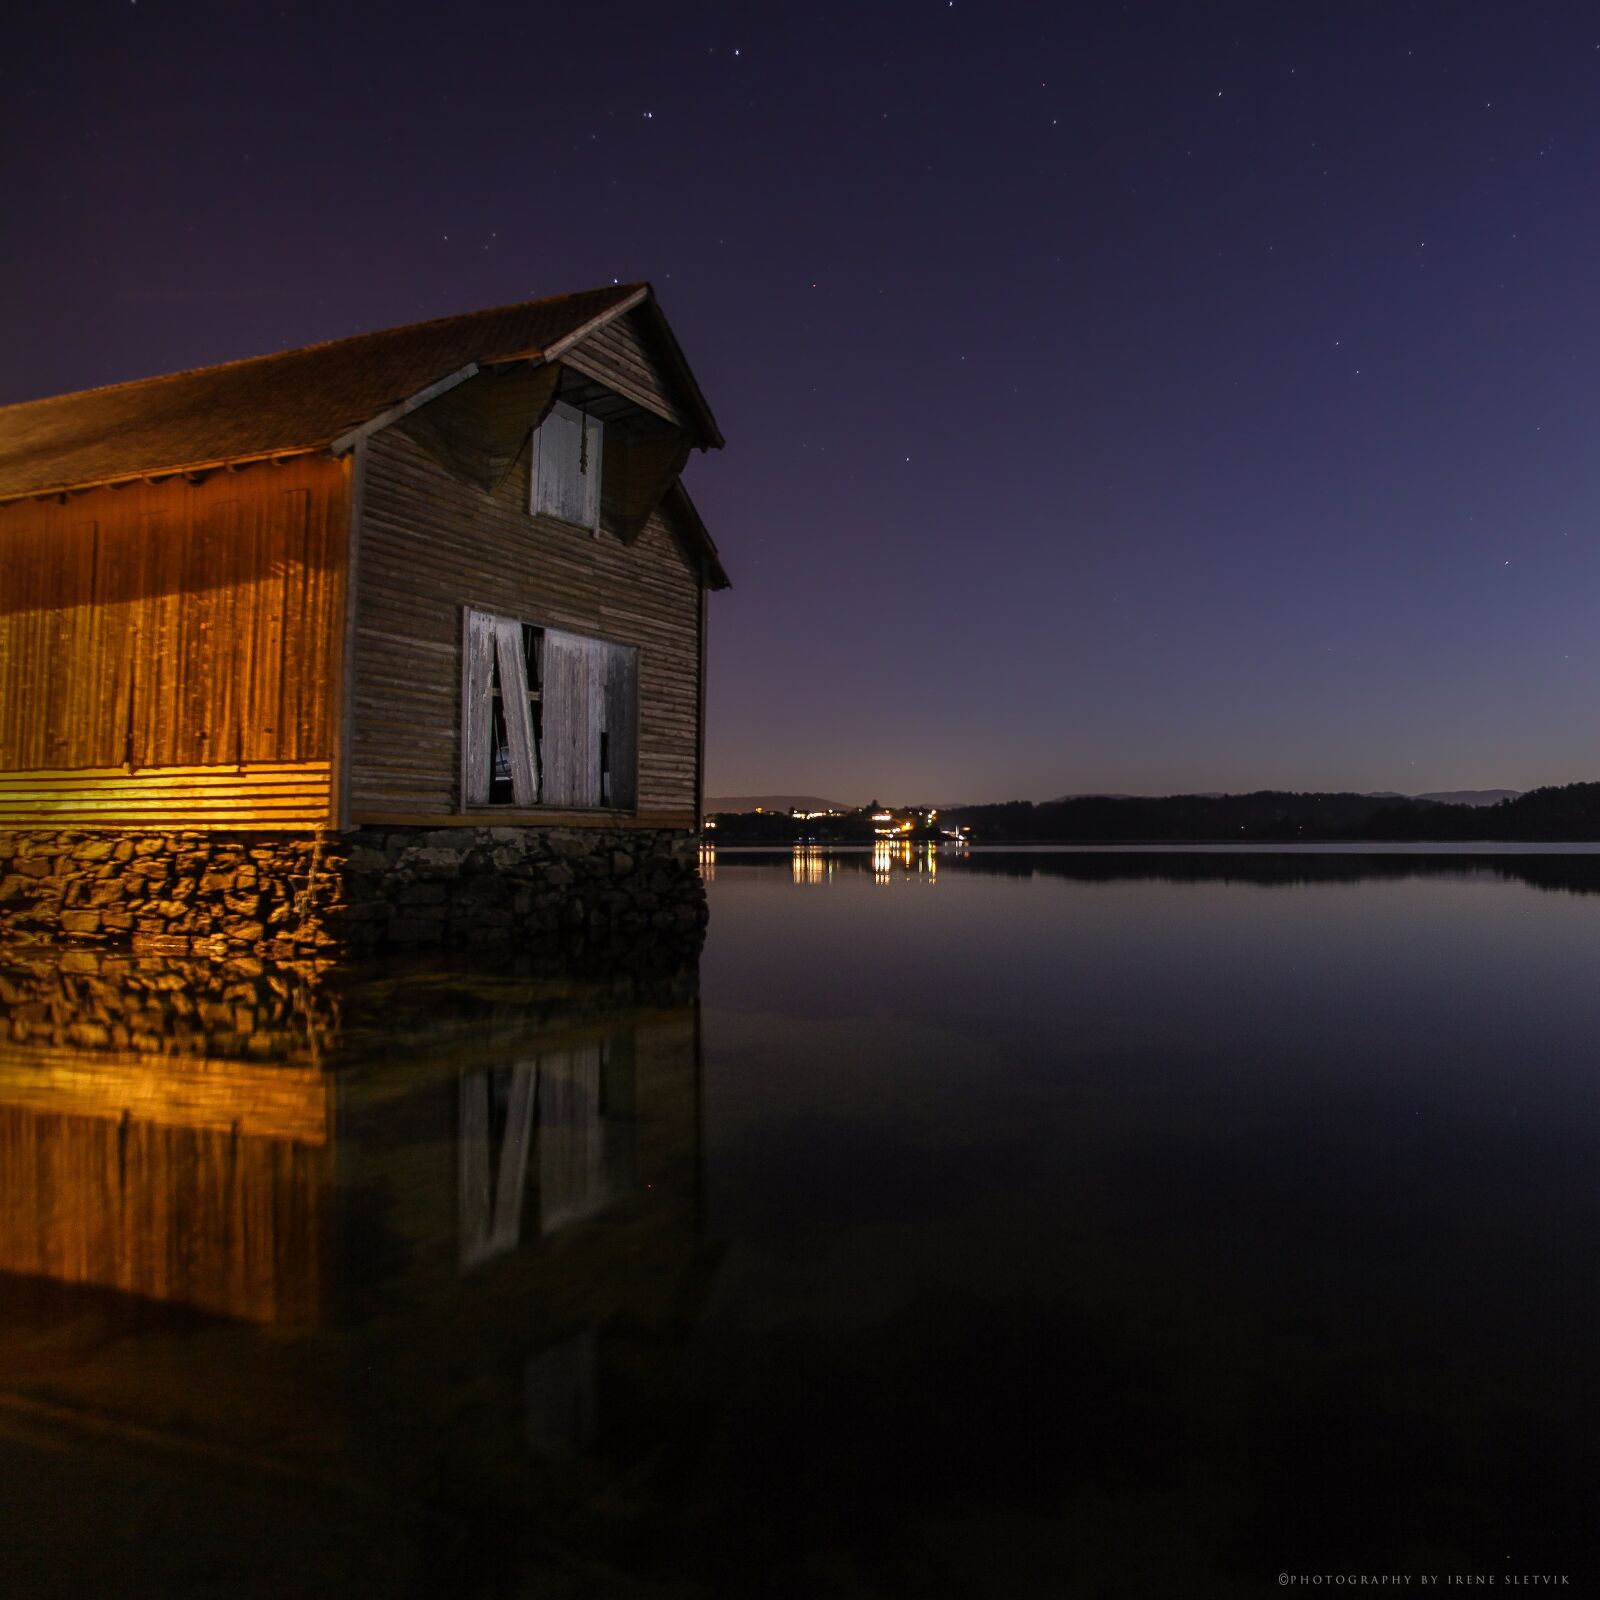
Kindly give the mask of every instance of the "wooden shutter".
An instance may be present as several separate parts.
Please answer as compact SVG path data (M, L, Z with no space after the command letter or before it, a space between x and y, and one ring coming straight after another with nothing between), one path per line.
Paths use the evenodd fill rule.
M611 804L617 808L632 809L636 802L637 778L637 713L638 651L635 647L611 645L604 648L604 728L607 733L611 784Z
M500 679L502 711L506 727L515 805L525 807L536 804L538 797L537 757L535 753L521 622L502 618L494 621L496 652Z
M463 787L465 804L485 804L490 799L492 727L492 693L496 625L494 616L468 608L464 616L463 685Z
M578 490L580 498L580 514L574 520L598 533L600 525L600 509L603 463L603 425L600 419L585 415L582 419L584 435L584 448L580 456Z
M533 476L533 511L597 531L599 525L600 489L603 466L603 424L566 403L556 401L535 434L536 458Z
M590 650L596 641L546 628L544 638L544 687L545 803L573 807L591 807L599 805L599 719L596 698L591 692Z
M601 735L605 733L611 779L610 805L624 809L634 806L637 786L638 649L548 629L544 633L544 800L551 805L593 808L601 805Z
M578 473L578 461L581 444L582 414L569 405L556 401L535 434L536 460L533 476L535 513L573 520L569 502Z

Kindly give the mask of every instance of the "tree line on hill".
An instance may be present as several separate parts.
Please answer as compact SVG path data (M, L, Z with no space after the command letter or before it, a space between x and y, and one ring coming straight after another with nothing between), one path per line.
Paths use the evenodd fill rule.
M969 828L974 844L1235 842L1258 843L1362 841L1441 842L1583 842L1600 840L1600 783L1577 783L1533 790L1486 807L1376 795L1263 791L1240 795L1082 796L1039 803L1019 801L956 808L939 812L938 825ZM870 843L875 834L869 811L802 820L775 813L719 816L715 838L724 843Z
M1487 807L1361 794L1264 791L1240 795L1199 795L1158 797L1080 797L1035 804L1020 802L966 808L947 814L953 823L970 827L974 838L986 842L1203 842L1238 840L1247 842L1344 841L1600 841L1600 783L1577 783L1533 790Z

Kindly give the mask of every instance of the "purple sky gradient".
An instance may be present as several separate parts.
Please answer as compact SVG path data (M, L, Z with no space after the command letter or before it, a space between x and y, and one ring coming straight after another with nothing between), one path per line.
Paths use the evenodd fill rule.
M864 5L859 7L106 3L30 7L8 21L3 80L0 402L28 398L618 279L652 279L730 441L687 474L736 585L713 606L708 790L954 802L1104 790L1523 787L1600 776L1600 389L1600 20L1579 5Z

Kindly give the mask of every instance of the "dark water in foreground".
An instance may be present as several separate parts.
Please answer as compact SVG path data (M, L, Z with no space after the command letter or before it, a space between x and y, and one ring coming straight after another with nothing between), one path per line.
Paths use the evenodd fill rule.
M0 951L0 1595L973 1596L1261 1594L1301 1575L1569 1578L1565 1593L1594 1593L1599 1572L1600 856L1014 855L722 855L712 871L712 929L700 966L565 974L431 968L358 975Z

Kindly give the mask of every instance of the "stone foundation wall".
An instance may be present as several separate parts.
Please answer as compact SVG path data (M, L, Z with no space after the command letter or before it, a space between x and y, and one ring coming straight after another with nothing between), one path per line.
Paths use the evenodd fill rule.
M698 943L707 917L704 886L698 871L698 837L679 831L590 828L508 828L358 831L340 840L345 904L327 923L340 941L354 948L401 945L501 945L508 941L570 945L573 941L675 935Z
M147 953L304 959L399 947L468 946L537 951L650 943L697 949L707 914L694 834L621 828L484 828L363 830L332 838L72 829L0 832L0 941L123 946Z

